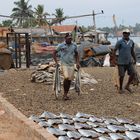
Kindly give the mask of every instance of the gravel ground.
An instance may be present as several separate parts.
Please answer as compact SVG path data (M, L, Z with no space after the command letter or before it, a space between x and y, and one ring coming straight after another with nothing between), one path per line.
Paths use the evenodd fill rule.
M72 100L64 101L60 98L59 100L55 100L55 97L52 89L52 85L46 85L42 83L34 83L30 82L30 76L33 70L10 70L0 75L0 92L3 92L3 96L18 109L24 114L28 117L33 114L36 115L40 115L44 111L48 111L52 112L56 114L62 112L74 115L78 112L90 113L100 117L104 116L105 117L123 117L134 120L136 122L140 122L140 86L131 86L135 93L131 94L126 91L124 94L118 94L113 84L112 77L114 69L113 67L94 67L92 68L82 68L85 72L89 73L94 78L98 81L98 84L82 85L82 92L80 96L77 95L74 90L71 90L69 94ZM138 71L140 74L140 67L138 67ZM125 83L128 77L126 76Z

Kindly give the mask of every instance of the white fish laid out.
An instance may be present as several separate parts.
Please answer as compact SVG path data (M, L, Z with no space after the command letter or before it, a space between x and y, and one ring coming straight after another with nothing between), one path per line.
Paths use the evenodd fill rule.
M102 134L106 133L110 133L111 131L109 129L105 128L101 127L103 128L99 127L98 128L94 128L94 130L100 133L104 133Z
M71 140L69 137L65 136L59 136L58 140Z
M135 123L136 127L140 128L140 124L136 124Z
M97 84L98 82L96 79L84 77L84 79L81 79L81 83L86 84Z
M56 128L48 127L47 130L48 132L56 136L62 136L66 135L66 132Z
M123 125L130 131L135 131L140 133L140 128L134 125L126 124Z
M58 126L60 130L65 130L68 131L66 130L71 131L75 131L75 129L74 125L63 124L59 124Z
M122 124L115 119L107 119L103 122L108 125L110 124L118 125Z
M46 122L46 121L42 121L38 123L40 126L46 128L51 126Z
M80 118L76 117L72 119L76 122L77 122L85 123L89 120L85 118Z
M39 118L44 118L51 119L55 119L60 118L60 117L50 112L44 111L40 116Z
M93 122L86 122L86 123L94 128L98 127L99 126L96 122L96 124Z
M93 122L101 122L102 124L103 121L104 120L96 117L90 117L89 120Z
M79 123L74 123L76 129L91 129L93 127L87 124Z
M93 123L97 125L100 127L106 127L107 125L105 123L95 122Z
M82 136L81 135L79 132L75 131L69 131L68 130L67 135L70 139L78 139Z
M103 136L102 136L97 139L101 140L112 140L111 137Z
M116 118L118 122L120 122L122 124L133 124L135 123L131 120L126 119L122 118Z
M46 122L51 126L55 124L62 124L64 122L60 119L50 119Z
M92 140L94 139L83 137L81 137L80 140Z
M87 137L96 138L100 136L100 134L92 130L80 129L78 130L82 136Z
M76 115L76 117L81 118L88 118L94 115L86 114L78 112Z
M133 132L127 131L125 133L127 137L128 137L132 140L140 140L140 133L136 132Z
M28 118L31 120L37 123L38 123L43 120L40 119L40 118L34 115L32 115Z
M73 116L68 114L62 113L60 113L60 117L66 119L72 119L73 117Z
M111 125L107 125L107 128L113 132L125 132L127 129L123 126Z
M73 124L75 122L73 120L69 119L62 119L63 123L66 124Z
M121 134L115 133L109 133L109 135L112 139L113 140L131 140L129 138Z

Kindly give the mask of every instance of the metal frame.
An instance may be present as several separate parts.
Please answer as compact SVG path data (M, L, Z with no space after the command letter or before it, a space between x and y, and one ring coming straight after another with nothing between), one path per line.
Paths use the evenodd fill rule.
M12 35L13 39L14 43L15 41L15 49L14 47L15 51L15 67L17 68L21 68L21 63L22 65L21 58L21 41L20 43L21 36L21 34L23 38L24 36L25 41L26 53L25 58L26 56L26 68L29 68L30 66L30 49L29 34L27 33L22 33L10 32L12 33L7 33L6 37L7 41L7 45L9 46L9 37L10 39ZM18 50L17 48L18 45ZM19 54L19 58L18 56Z

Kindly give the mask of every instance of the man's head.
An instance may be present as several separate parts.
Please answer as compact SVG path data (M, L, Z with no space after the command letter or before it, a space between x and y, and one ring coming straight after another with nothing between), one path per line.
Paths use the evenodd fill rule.
M125 29L124 31L123 29L123 37L126 39L128 39L130 35L130 30L129 29Z
M72 38L72 34L70 33L66 33L65 37L65 41L67 44L71 44Z

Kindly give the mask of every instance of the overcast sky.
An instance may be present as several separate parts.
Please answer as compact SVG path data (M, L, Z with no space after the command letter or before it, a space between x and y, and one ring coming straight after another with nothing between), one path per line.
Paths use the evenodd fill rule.
M134 26L136 23L140 23L140 0L30 0L29 4L31 4L33 8L40 4L44 5L45 11L51 14L54 13L55 9L58 8L63 8L64 14L66 16L72 16L88 14L92 14L93 9L95 12L96 13L100 13L101 10L105 11L104 12L104 14L102 14L96 15L96 27L104 27L109 26L107 27L112 27L114 26L112 18L113 14L115 14L116 18L117 25L123 25L127 26L130 25ZM14 7L14 1L19 1L17 0L2 0L0 6L0 15L10 15L13 7ZM63 24L76 24L76 21L78 25L90 26L93 25L93 18L91 17L85 17L83 18L69 19L64 22ZM6 20L5 18L1 18L0 16L0 20Z

